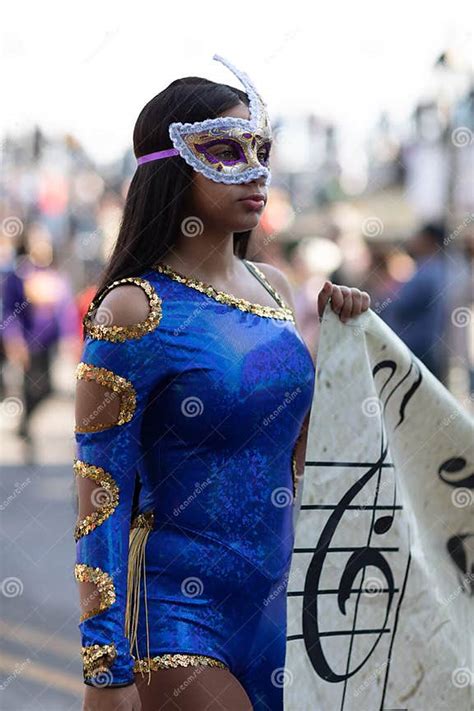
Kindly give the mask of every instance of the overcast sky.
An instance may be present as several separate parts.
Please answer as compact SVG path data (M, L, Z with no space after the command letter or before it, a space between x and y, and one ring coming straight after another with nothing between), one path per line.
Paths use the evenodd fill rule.
M0 135L7 130L17 133L37 121L47 132L72 131L98 161L112 159L131 144L134 123L143 105L176 77L198 75L239 86L238 81L223 65L211 59L218 52L250 76L266 102L272 118L282 113L314 112L360 135L369 128L382 110L388 110L395 119L403 119L419 98L432 90L432 64L445 46L455 47L460 57L474 57L472 1L454 0L443 3L409 0L387 3L373 1L313 3L296 0L286 3L255 2L227 3L204 0L176 0L169 4L137 0L133 3L107 0L85 0L75 4L49 0L38 3L15 0L4 7L0 32L3 93L0 120Z

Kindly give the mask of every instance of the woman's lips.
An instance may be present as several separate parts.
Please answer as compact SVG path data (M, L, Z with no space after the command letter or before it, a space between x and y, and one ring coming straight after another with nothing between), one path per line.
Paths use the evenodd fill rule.
M265 204L265 200L264 196L255 196L251 197L245 198L239 200L248 207L253 210L260 210Z

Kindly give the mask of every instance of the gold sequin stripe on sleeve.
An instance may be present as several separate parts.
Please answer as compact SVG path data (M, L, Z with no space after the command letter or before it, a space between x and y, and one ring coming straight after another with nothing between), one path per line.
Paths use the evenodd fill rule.
M123 342L129 339L137 339L154 330L158 325L161 319L162 313L161 305L162 301L149 281L139 277L126 277L113 282L101 293L97 299L92 301L83 319L83 324L88 335L93 338L116 342ZM146 319L136 324L127 325L123 326L107 324L107 314L105 314L103 323L93 321L92 315L99 305L105 295L113 288L122 284L133 284L142 288L147 296L149 301L150 311Z
M99 606L82 614L80 618L80 623L96 615L105 610L115 602L116 598L115 588L111 577L104 571L97 567L92 567L82 563L75 564L75 576L77 581L82 582L90 582L97 586L99 594Z
M116 646L112 643L110 644L102 645L96 644L89 646L82 646L82 652L84 677L88 679L95 676L100 673L108 672L111 664L116 657Z
M93 415L100 415L100 409L98 406L89 418L84 418L82 425L76 425L75 431L82 433L101 431L117 425L119 426L127 423L132 419L136 409L136 392L131 382L125 378L103 367L97 367L81 361L77 366L76 371L76 380L96 381L99 385L110 388L115 393L119 395L120 401L120 409L117 421L113 423L102 423L94 424L88 421L93 420ZM105 403L101 403L102 408Z
M87 463L81 460L75 459L73 467L75 473L81 477L90 479L97 483L100 487L92 493L92 502L99 505L97 509L78 522L75 528L74 535L76 542L82 537L86 535L103 523L106 519L110 517L115 510L119 502L119 488L111 475L102 468Z

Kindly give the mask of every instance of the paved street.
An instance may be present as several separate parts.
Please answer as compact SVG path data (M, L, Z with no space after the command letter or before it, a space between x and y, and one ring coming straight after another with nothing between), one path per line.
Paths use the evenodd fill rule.
M74 454L73 427L73 406L69 366L55 366L55 377L58 393L40 406L32 421L35 463L23 465L24 449L14 432L17 419L16 400L4 401L0 414L0 432L2 444L2 468L0 501L2 529L0 634L2 642L0 661L0 707L2 711L81 711L83 689L80 650L78 595L73 573L75 551L72 531L75 521L75 493L71 463Z

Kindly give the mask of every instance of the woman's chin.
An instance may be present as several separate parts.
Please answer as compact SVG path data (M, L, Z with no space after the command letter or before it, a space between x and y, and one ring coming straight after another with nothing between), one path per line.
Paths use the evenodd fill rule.
M258 224L261 218L261 214L254 213L256 214L249 215L245 220L239 220L236 224L237 226L232 230L235 232L244 232L255 228Z

